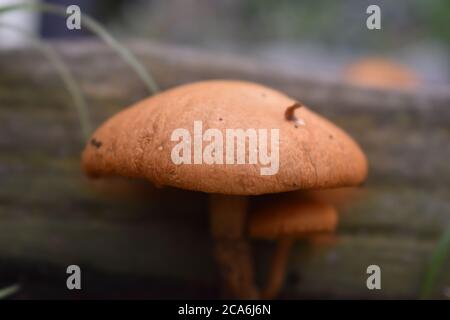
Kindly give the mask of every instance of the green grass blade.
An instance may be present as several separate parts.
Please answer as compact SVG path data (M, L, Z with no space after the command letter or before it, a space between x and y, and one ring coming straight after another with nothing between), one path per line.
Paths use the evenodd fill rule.
M100 24L95 20L83 12L81 15L81 24L99 37L120 55L130 66L144 83L150 92L151 93L157 93L159 89L153 77L148 73L146 69L128 49L122 45ZM30 3L22 3L18 4L15 4L0 6L0 14L17 10L24 10L39 11L51 13L66 17L67 17L66 8L62 6L50 4Z
M56 51L50 46L36 38L34 35L19 27L7 24L0 23L0 27L9 29L25 36L31 41L34 46L41 50L48 60L52 63L73 99L76 110L77 111L84 139L87 140L92 131L92 125L88 113L88 107L85 99L76 81L72 75L69 69Z
M447 256L450 252L450 225L449 225L440 240L432 255L431 259L430 264L426 273L423 283L420 296L421 299L426 299L430 298L434 288L437 276L441 270Z
M5 288L0 289L0 300L4 299L14 294L20 290L20 286L16 284Z

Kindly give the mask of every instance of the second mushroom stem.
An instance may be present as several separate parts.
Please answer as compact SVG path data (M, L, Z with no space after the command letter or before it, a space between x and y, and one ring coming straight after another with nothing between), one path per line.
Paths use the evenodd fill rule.
M253 299L258 298L258 293L254 285L253 267L252 262L251 248L246 236L246 227L248 204L248 197L223 195L214 194L210 196L210 207L211 229L215 244L215 257L219 266L220 274L226 290L225 294L232 298L249 299Z
M267 285L261 293L261 299L272 299L277 296L282 286L284 281L289 254L292 245L294 241L294 238L290 236L286 236L279 239L273 257Z

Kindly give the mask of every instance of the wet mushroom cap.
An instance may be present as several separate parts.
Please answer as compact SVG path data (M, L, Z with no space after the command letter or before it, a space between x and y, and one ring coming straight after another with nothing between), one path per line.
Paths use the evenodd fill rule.
M215 80L194 83L180 86L141 101L110 118L93 134L83 153L82 164L85 171L92 176L115 175L148 179L156 184L203 192L236 195L254 195L289 191L299 189L310 189L358 185L365 180L367 173L367 159L355 141L342 130L327 120L303 106L293 99L277 91L255 83L236 81ZM246 153L246 164L175 164L171 158L172 148L180 142L170 140L174 130L181 128L189 130L193 145L194 137L193 126L195 121L202 121L203 132L209 128L220 129L226 150L226 129L267 129L267 145L271 152L270 129L279 129L279 171L272 175L261 175L260 169L271 165L248 164L249 147L247 142ZM210 143L203 141L203 148Z
M319 232L330 232L336 230L338 220L338 216L337 212L333 206L311 200L299 199L281 199L273 201L252 211L249 222L249 233L252 238L263 239L276 239L285 236L297 236L308 235Z

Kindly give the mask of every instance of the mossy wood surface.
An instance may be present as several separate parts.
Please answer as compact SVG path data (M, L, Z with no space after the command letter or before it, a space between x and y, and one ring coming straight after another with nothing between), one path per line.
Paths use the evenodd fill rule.
M40 292L46 278L54 285L42 297L63 293L70 297L74 296L65 289L65 267L70 264L80 264L86 278L82 295L88 297L104 295L99 283L109 285L108 296L135 296L129 284L136 284L144 297L202 297L216 295L217 275L211 252L211 240L208 232L207 197L203 194L171 189L156 189L144 181L108 180L89 181L80 171L79 160L83 144L79 124L70 98L51 65L40 53L30 50L0 53L0 284L13 281L21 281L26 296L27 284ZM334 244L326 247L299 242L294 247L289 264L288 281L281 296L289 298L315 297L384 298L417 298L431 252L450 219L450 89L444 88L411 92L381 91L349 87L343 84L307 77L250 59L152 43L133 42L128 45L152 72L162 88L201 79L224 78L248 79L267 84L286 92L343 127L362 145L370 160L370 174L363 197L342 209L338 235ZM107 47L94 41L55 44L74 73L89 101L91 116L96 126L117 111L148 95L144 86L126 65ZM264 280L273 246L270 242L254 242L259 281ZM380 265L382 272L382 290L369 291L366 287L366 267L371 264ZM450 286L450 262L448 258L439 276L434 296L443 299Z

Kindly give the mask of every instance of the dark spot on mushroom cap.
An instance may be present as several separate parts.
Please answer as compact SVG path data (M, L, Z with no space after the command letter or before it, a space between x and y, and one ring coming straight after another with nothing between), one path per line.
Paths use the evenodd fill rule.
M90 142L91 145L98 149L102 146L102 142L100 141L98 141L94 138L92 138Z

